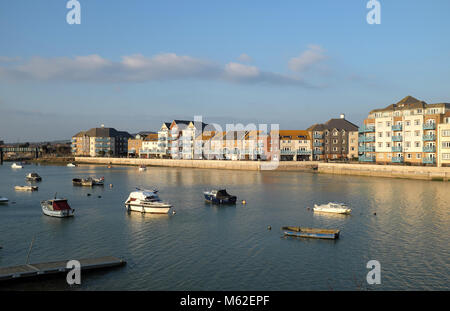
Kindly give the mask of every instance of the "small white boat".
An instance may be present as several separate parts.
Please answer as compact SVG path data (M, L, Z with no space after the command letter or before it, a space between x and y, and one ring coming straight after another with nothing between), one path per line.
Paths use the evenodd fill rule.
M146 166L144 165L140 165L139 167L139 171L145 171L146 170Z
M0 204L8 203L9 201L9 199L5 197L1 197L0 195Z
M74 215L74 209L72 209L69 205L67 201L67 199L55 199L57 198L49 200L41 201L41 205L43 213L48 216L57 217L69 217Z
M102 178L92 178L93 185L98 185L103 186L104 184L104 177L100 177Z
M350 214L352 210L345 204L343 203L339 203L329 202L331 203L320 205L316 205L315 203L314 208L313 207L314 212L324 212L328 213L345 214Z
M125 202L125 206L128 211L135 211L143 213L147 213L168 214L172 206L170 203L162 202L157 194L158 190L145 190L137 189L137 191L131 192L129 196Z
M23 166L19 164L15 163L14 162L11 166L11 168L18 169L24 168L23 167Z
M67 167L76 167L77 165L73 163L69 163L68 162Z
M42 180L41 175L40 177L37 173L33 172L28 174L27 173L26 180L29 181L40 181Z
M37 191L38 189L38 187L36 186L30 186L24 185L26 186L16 186L13 188L17 191Z

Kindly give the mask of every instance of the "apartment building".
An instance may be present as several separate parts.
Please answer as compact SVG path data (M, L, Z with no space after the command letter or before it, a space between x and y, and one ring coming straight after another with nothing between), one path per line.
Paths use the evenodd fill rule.
M279 160L284 161L307 161L312 160L313 155L312 152L312 146L311 135L309 131L305 130L278 130L279 139L279 144L272 144L272 152L276 153L278 150L280 156ZM275 132L271 131L271 136L275 135Z
M411 165L436 165L437 147L437 139L436 130L444 115L450 108L450 104L443 103L437 104L428 104L411 96L407 96L400 101L385 108L377 109L372 110L359 131L359 150L360 154L359 161L366 162L389 164L394 164L407 163Z
M306 130L309 131L312 141L312 152L313 150L312 159L315 160L326 160L349 159L351 155L355 155L355 150L351 150L351 147L355 148L356 142L350 143L349 140L354 138L358 131L358 126L345 119L345 115L341 113L340 118L331 119L323 124L317 124L313 125Z
M113 128L105 128L103 125L99 128L92 128L87 131L81 131L72 137L72 154L79 156L126 156L128 152L128 139L133 137L128 132L118 131Z
M140 132L136 134L135 134L133 138L128 139L128 156L131 157L140 157L140 150L141 152L143 142L146 137L153 132Z
M152 133L145 136L145 137L142 141L140 152L140 157L143 158L155 158L159 157L160 151L158 146L159 142L158 135L157 133Z
M438 125L437 132L438 139L437 144L438 148L437 157L437 167L450 167L450 111L448 111L442 115L442 122Z

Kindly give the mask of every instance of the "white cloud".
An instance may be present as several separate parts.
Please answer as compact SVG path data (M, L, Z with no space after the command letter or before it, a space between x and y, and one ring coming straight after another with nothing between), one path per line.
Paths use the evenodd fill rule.
M256 77L260 75L259 69L258 68L254 66L250 66L237 63L229 62L225 67L225 74L232 78L252 78Z
M313 66L327 58L324 54L325 50L323 48L317 45L309 45L307 50L305 51L297 57L291 58L289 62L289 67L292 71L299 72L303 72L309 70Z
M252 60L252 58L248 55L246 53L242 53L244 54L241 54L238 58L239 61L244 62L251 62Z

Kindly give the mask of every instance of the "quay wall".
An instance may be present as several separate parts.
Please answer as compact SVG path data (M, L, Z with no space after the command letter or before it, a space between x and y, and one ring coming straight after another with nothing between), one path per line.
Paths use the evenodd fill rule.
M427 180L446 181L450 181L450 167L427 167L413 166L391 165L361 164L322 163L319 163L317 172L321 173L347 175L371 176L380 177L415 179Z
M155 166L176 167L193 168L216 169L245 170L265 170L266 166L270 165L270 162L260 161L242 161L220 160L187 160L165 159L152 159L130 158L118 158L96 157L75 157L75 162L79 163L98 164L106 165L110 164L115 165L138 165ZM319 162L311 161L280 161L276 170L295 171L311 171L317 168Z

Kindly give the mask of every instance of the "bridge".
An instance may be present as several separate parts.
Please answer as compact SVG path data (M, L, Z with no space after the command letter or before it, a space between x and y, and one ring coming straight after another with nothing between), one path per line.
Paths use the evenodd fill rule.
M3 163L3 156L5 152L24 153L32 153L34 154L34 158L39 158L39 154L42 152L41 148L37 147L0 147L0 165L4 164Z

